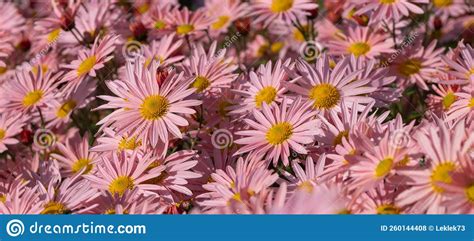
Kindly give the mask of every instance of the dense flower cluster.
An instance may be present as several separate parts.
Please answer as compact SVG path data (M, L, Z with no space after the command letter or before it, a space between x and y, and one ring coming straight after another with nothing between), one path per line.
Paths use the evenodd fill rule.
M474 24L473 5L463 0L327 0L216 0L194 1L186 7L173 0L140 0L131 2L115 0L40 0L0 2L0 170L0 214L177 214L186 213L297 214L375 214L474 213Z

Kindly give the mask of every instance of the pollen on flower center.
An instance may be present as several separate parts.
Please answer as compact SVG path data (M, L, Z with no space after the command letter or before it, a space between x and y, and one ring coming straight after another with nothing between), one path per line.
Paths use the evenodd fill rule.
M474 98L471 98L469 102L468 107L473 108L474 108Z
M64 118L76 107L77 103L77 102L71 99L62 104L59 109L58 109L56 113L57 117L62 118Z
M379 178L382 177L386 176L390 171L392 169L393 163L393 158L389 158L391 157L387 158L386 158L380 161L375 170L375 176Z
M436 166L432 172L431 177L430 175L431 183L432 187L434 191L440 193L444 192L443 188L439 186L438 182L446 183L448 184L452 182L452 179L450 173L456 169L456 165L452 162L446 162Z
M129 138L123 137L120 141L118 146L118 150L120 151L127 150L135 150L136 148L141 146L142 144L141 140L138 140L138 142L136 137Z
M85 168L85 172L84 170L83 174L87 174L88 173L92 170L93 166L90 162L91 162L91 160L84 158L82 158L73 163L72 168L72 170L75 174L84 168Z
M454 103L456 99L456 95L451 91L449 92L443 97L442 102L444 109L449 109L453 103Z
M312 192L314 188L313 184L309 181L306 181L302 182L302 183L298 185L298 188L305 191L309 193L313 193Z
M376 210L377 214L400 214L400 209L397 207L391 204L385 204L378 206Z
M134 187L134 182L132 178L128 176L119 176L112 181L109 186L109 192L114 195L116 194L120 194L118 195L121 196L125 193L126 190L132 190Z
M177 33L183 35L187 34L194 30L194 26L190 24L182 24L184 25L179 25L176 30Z
M416 59L409 59L405 61L398 66L398 72L404 76L408 77L419 72L422 66L422 62L420 60Z
M397 0L379 0L380 3L385 4L391 4L395 2Z
M0 140L2 140L6 135L6 131L4 129L0 129Z
M438 8L447 7L451 5L452 5L453 1L451 0L433 0L433 2L434 6Z
M94 66L96 63L96 58L94 55L85 59L79 66L77 70L78 77L88 73Z
M256 106L259 108L261 108L263 102L270 104L274 101L277 94L277 92L275 88L271 86L267 86L269 87L266 87L261 90L256 94L255 99Z
M156 29L161 30L165 28L166 27L166 23L164 21L160 20L156 21L154 26Z
M200 93L202 92L209 87L211 83L210 82L206 77L201 76L197 76L193 83L192 82L191 87L196 88L198 93Z
M71 212L71 211L67 209L65 205L59 202L51 201L44 205L44 209L41 212L41 214L67 214Z
M354 55L354 56L359 57L359 56L364 55L369 52L371 48L370 45L365 42L355 42L348 47L348 51Z
M330 84L324 83L325 84L320 84L315 86L310 90L309 94L309 98L313 100L314 100L313 106L314 108L323 109L328 109L332 108L338 104L341 97L341 96L337 88Z
M470 202L474 204L474 184L470 185L468 188L467 187L465 192L467 197L469 201Z
M225 16L219 16L217 20L213 24L212 22L211 28L215 30L223 28L227 23L230 19L230 18L231 17L223 15Z
M269 129L266 135L266 138L269 143L273 145L278 145L289 139L293 133L293 128L291 124L287 122L283 122L274 125Z
M153 95L146 98L145 99L140 107L140 112L142 116L142 117L148 120L155 120L159 119L165 115L168 111L169 107L169 103L167 99L165 97L158 95Z
M32 91L25 95L22 102L23 106L28 107L32 106L38 102L40 101L43 96L43 91L39 90L34 90L36 91Z
M272 12L277 13L283 12L289 10L293 5L293 0L273 0L270 8Z

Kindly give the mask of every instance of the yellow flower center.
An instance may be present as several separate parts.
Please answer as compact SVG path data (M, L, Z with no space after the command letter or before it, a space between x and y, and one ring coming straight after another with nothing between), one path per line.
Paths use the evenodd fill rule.
M147 3L140 5L137 9L137 11L141 14L142 14L146 13L149 9L150 5Z
M184 25L179 25L176 30L177 34L184 35L189 33L194 30L194 26L190 24L182 24Z
M471 98L469 102L468 107L473 108L474 108L474 98Z
M146 98L145 99L140 107L140 112L143 118L147 120L155 120L159 119L165 115L168 111L169 107L169 103L167 99L165 97L158 95L153 95Z
M0 129L0 140L2 140L6 135L6 131L4 129Z
M71 212L71 211L67 209L65 205L59 202L51 201L44 205L44 208L42 212L41 210L41 214L67 214Z
M307 192L310 193L312 192L314 188L313 184L309 181L306 181L302 182L302 183L298 185L298 188Z
M128 150L134 150L142 145L142 144L141 140L138 140L138 142L136 137L129 138L123 137L119 143L118 147L119 151Z
M227 24L230 19L230 18L231 17L223 15L225 16L219 16L217 20L213 24L212 22L211 28L215 30L221 29L222 28Z
M450 173L456 169L456 165L452 162L446 162L436 166L432 173L430 177L433 190L438 193L443 193L444 189L437 184L440 182L448 184L452 182L452 179Z
M434 6L438 8L447 7L451 5L452 5L453 1L451 0L433 0L433 2Z
M398 66L398 70L400 74L406 77L408 77L419 72L422 66L422 62L420 60L416 59L409 59L405 61Z
M85 168L85 172L84 170L83 174L87 174L88 173L92 170L93 166L90 162L91 162L91 160L84 158L82 158L73 163L72 168L72 170L75 174L84 168Z
M313 106L314 108L323 109L328 109L332 108L338 104L341 97L341 96L337 88L330 84L325 83L314 86L310 91L309 94L309 98L313 100L314 101Z
M232 198L234 200L241 202L242 201L241 196L241 194L239 193L235 193Z
M0 202L5 203L6 202L6 198L7 198L5 194L0 194Z
M385 4L391 4L395 2L397 0L379 0L380 3Z
M468 188L467 187L465 192L468 199L470 203L474 204L474 184L471 184Z
M227 107L231 106L231 103L227 101L220 101L218 104L218 114L222 117L227 117L228 112Z
M385 204L377 207L376 212L377 210L377 214L400 214L400 209L394 205L390 204Z
M34 105L38 102L40 101L44 94L42 90L34 90L36 91L32 91L25 95L25 96L23 99L22 103L24 107L29 107Z
M348 47L348 51L354 55L354 56L358 57L367 53L371 50L371 46L368 43L364 42L355 42Z
M39 66L33 66L31 70L34 75L37 75L38 73ZM48 68L48 66L43 64L39 65L41 66L41 69L43 74L47 72Z
M270 8L272 12L276 13L280 13L288 10L292 8L293 4L293 0L273 0Z
M284 47L284 43L280 41L278 42L276 42L271 45L270 49L273 53L277 53Z
M191 85L191 87L196 88L198 93L200 93L202 92L209 87L211 83L210 82L207 78L202 76L198 76Z
M0 75L2 75L7 72L8 69L5 67L0 67Z
M257 50L257 57L261 57L264 56L267 51L268 48L269 50L270 45L267 43L265 43L261 45Z
M386 158L380 161L375 170L375 176L378 178L386 176L390 171L392 168L393 162L393 158L389 158Z
M456 99L456 95L451 91L449 92L443 97L442 102L444 109L449 109L451 105L455 102Z
M164 21L160 20L156 21L154 26L156 29L161 30L165 28L166 27L166 23Z
M71 99L62 104L58 110L57 109L56 115L60 118L65 118L76 106L77 105L76 101L75 101Z
M293 35L294 39L300 42L301 42L305 41L304 34L297 28L295 28L293 32ZM309 25L303 25L303 30L304 28L307 32L309 29Z
M126 190L132 190L134 187L134 182L132 178L128 176L120 176L116 178L109 184L109 192L114 195L116 194L120 194L118 195L121 196L125 193Z
M96 63L96 58L94 55L85 59L79 66L77 70L78 77L88 73L94 66Z
M48 44L50 44L56 42L59 36L60 36L61 30L60 28L53 30L52 32L48 34L47 39Z
M274 125L269 129L266 135L266 138L269 143L273 145L277 145L281 144L285 141L290 138L293 133L293 128L291 124L287 122L283 122Z
M274 101L277 94L277 90L273 87L272 86L268 86L262 89L256 94L255 99L256 106L259 108L261 108L263 102L270 104Z
M349 135L349 131L345 130L340 132L339 133L336 137L335 137L333 141L333 145L336 146L342 144L342 138L344 138L348 139Z

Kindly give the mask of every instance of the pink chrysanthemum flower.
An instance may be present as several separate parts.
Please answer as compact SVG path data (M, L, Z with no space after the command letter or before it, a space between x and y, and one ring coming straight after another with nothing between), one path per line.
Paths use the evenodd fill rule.
M100 32L111 28L115 17L117 17L118 12L113 10L112 3L108 1L88 1L83 3L83 7L78 9L75 23L75 27L79 33L83 35L86 42L88 41L92 42L100 33Z
M244 90L234 90L235 94L242 96L242 100L238 100L238 106L232 107L232 113L243 113L251 111L254 109L261 109L263 102L269 105L273 103L281 103L283 97L287 89L280 83L288 80L288 76L285 70L287 68L292 68L295 64L291 64L291 60L289 59L284 62L278 60L272 69L272 62L270 61L265 65L261 65L257 72L251 71L249 75L249 83L244 85Z
M55 182L51 182L45 186L41 183L38 183L39 187L38 191L41 195L42 199L43 207L41 214L59 214L82 213L95 206L88 205L90 201L101 194L95 189L91 187L90 183L86 180L80 179L80 175L76 175L66 179L58 187Z
M162 66L168 66L182 60L185 57L182 55L175 55L175 53L181 46L183 42L183 39L177 40L175 39L175 35L173 32L172 34L164 36L158 41L153 41L150 45L143 48L144 49L143 54L146 59L145 65L147 66L151 63L152 59L159 61Z
M96 207L87 213L94 214L162 214L167 206L161 205L158 197L152 196L148 196L141 194L139 190L136 188L131 191L127 190L121 197L117 194L113 195L108 192L103 193L103 194L91 202Z
M40 69L35 75L33 71L20 71L16 73L16 78L9 81L1 86L0 95L0 109L3 112L15 111L14 112L30 113L38 108L43 108L50 100L54 98L54 92L58 84L58 80L61 74L61 73L56 74L53 76L51 72L45 73Z
M13 115L15 114L9 113L2 113L0 116L0 153L4 152L7 148L6 145L14 145L20 142L19 141L19 140L14 137L22 131L22 127L25 125L25 121L21 114Z
M298 20L302 19L312 13L309 12L315 10L318 6L314 1L306 0L254 0L250 3L253 10L252 14L259 16L255 19L255 23L264 22L265 26L269 25L275 21L284 21L290 25Z
M383 32L375 32L372 28L366 27L354 27L348 29L348 34L343 37L345 38L334 38L334 40L330 40L327 45L329 49L329 54L334 55L351 55L351 54L357 57L363 57L371 59L378 57L382 54L396 52L393 48L393 41L390 39L388 34Z
M461 152L459 153L460 167L456 172L451 173L452 182L448 184L440 183L446 192L447 199L444 204L447 208L447 213L455 213L474 214L474 165L473 161L474 153L474 136L470 136L464 143Z
M167 16L167 22L171 24L173 28L179 37L183 37L188 35L195 37L199 37L203 35L205 30L209 27L213 20L207 16L205 10L201 8L195 11L189 11L186 7L181 10L177 8L172 9L170 13Z
M59 154L55 153L51 154L51 157L59 161L61 168L62 166L63 175L68 176L75 174L87 174L94 170L95 164L98 160L98 154L93 152L89 152L89 138L87 134L83 138L77 137L67 141L65 145L61 143L57 143Z
M316 186L320 184L322 174L325 167L326 161L326 157L324 153L317 159L316 164L310 156L308 156L304 164L304 168L299 164L302 160L293 160L292 165L292 169L295 174L294 176L288 173L284 173L285 177L291 182L289 186L290 190L303 190L311 193Z
M18 178L12 185L11 190L1 199L5 199L0 202L0 214L40 214L42 209L39 195L41 195L37 192L38 186L31 187L27 187L28 183Z
M237 69L237 65L232 63L232 58L225 58L226 49L221 49L217 50L217 43L215 40L210 47L208 52L205 51L202 45L198 45L194 51L188 63L185 63L184 68L187 76L193 76L194 80L191 85L192 87L196 88L196 93L203 93L219 91L221 87L229 87L231 82L235 80L238 74L232 73Z
M304 145L312 143L315 135L319 133L318 127L320 123L319 120L314 119L315 112L311 110L311 103L302 101L301 98L295 99L290 106L288 98L284 98L280 106L274 104L270 107L264 102L261 110L254 109L252 113L255 119L245 119L245 123L249 125L250 129L236 132L237 135L243 136L243 138L236 140L235 143L243 145L235 155L249 152L253 155L260 156L265 156L266 162L272 162L276 166L280 158L286 167L289 163L290 149L300 154L306 154L308 153Z
M130 152L137 151L143 148L143 142L135 136L130 136L127 134L122 135L124 136L119 135L111 128L108 127L103 129L103 133L102 136L98 137L95 145L91 149L91 151L104 153L105 152L120 152L125 151Z
M426 48L416 44L411 48L407 49L403 55L399 55L390 66L390 74L396 75L403 86L404 85L415 84L424 90L428 90L427 82L432 81L434 77L438 72L442 66L441 58L442 48L436 49L436 41L432 41Z
M370 23L373 23L381 21L388 21L388 22L400 20L403 16L409 16L410 12L417 14L423 14L423 9L416 4L427 4L429 0L365 0L363 1L355 1L362 7L354 14L360 15L366 13L371 13L370 19Z
M143 59L138 59L133 66L130 62L126 65L127 75L127 80L117 80L106 84L117 97L109 96L100 96L98 97L109 102L96 109L118 109L100 121L97 125L114 126L119 135L127 134L138 138L150 144L154 147L158 144L160 140L167 145L170 134L178 138L183 138L178 126L188 126L188 121L179 115L186 114L195 114L194 110L190 108L201 104L199 100L184 100L196 90L189 87L193 79L184 79L183 73L177 74L173 71L169 74L163 84L160 86L157 81L157 73L158 65L154 60L149 68L145 68Z
M462 15L467 12L469 11L469 6L468 6L466 1L464 0L433 0L432 3L435 9L435 11L434 9L436 15L441 16L445 18L450 17L456 17Z
M399 214L406 213L408 210L398 207L395 199L399 191L395 190L389 185L380 184L380 185L373 189L369 190L361 195L357 200L353 208L357 213L368 214L388 215L393 214Z
M170 203L182 201L182 194L189 196L192 196L192 191L187 187L189 179L193 179L201 177L201 175L192 171L192 169L198 162L196 159L196 151L178 151L164 158L158 159L151 163L148 169L152 169L157 167L162 168L162 170L159 176L146 180L143 185L149 190L156 193L166 201Z
M107 158L103 156L101 161L97 166L97 173L84 175L85 179L88 179L92 184L92 185L100 190L107 191L111 194L121 196L128 190L132 190L135 188L139 188L142 193L149 188L154 186L146 183L146 181L160 176L165 167L161 166L149 169L154 160L150 154L141 155L134 151L131 155L126 154L126 152L119 153L121 154L112 153L111 157Z
M421 131L416 134L416 140L420 143L424 143L420 147L426 156L428 165L428 168L401 171L398 173L408 180L408 184L412 184L412 186L400 194L397 198L397 203L402 206L412 206L413 210L418 213L426 212L430 214L437 213L446 213L446 208L442 204L446 196L445 188L439 183L452 184L451 173L458 170L459 166L458 155L462 147L461 143L465 139L466 131L464 121L459 122L452 130L448 128L444 120L435 118L437 122L425 133Z
M44 115L45 122L48 122L47 127L53 128L54 127L59 127L62 125L69 123L74 112L74 111L85 107L94 97L89 97L96 87L96 81L84 81L77 87L76 91L69 95L62 92L56 93L56 98L51 101L47 104L48 106L43 113Z
M214 22L210 25L210 29L213 33L217 34L222 33L226 33L230 25L236 20L240 18L244 17L249 13L250 9L248 3L243 2L239 1L229 0L205 0L205 6L210 16L214 17Z
M448 117L447 116L446 121L456 120L457 121L465 119L466 119L468 123L469 121L474 119L474 91L473 89L471 93L461 92L456 93L455 95L458 99L456 101L452 103L452 105L450 109L447 113Z
M16 8L14 3L8 2L0 2L0 12L4 13L0 16L0 32L6 32L10 33L15 34L23 30L23 28L25 21L24 17L19 13L17 8Z
M442 113L449 111L458 98L455 94L459 91L459 87L456 85L450 85L438 84L438 85L432 85L433 91L436 93L428 95L428 99L427 102L430 110L439 116L442 116Z
M355 196L357 196L364 192L373 188L387 180L390 181L395 175L397 168L401 167L400 163L404 160L407 150L403 148L400 148L392 142L391 132L387 132L377 145L376 145L365 136L359 136L354 142L359 150L361 150L362 154L361 156L352 156L355 160L355 164L350 167L350 190L356 190Z
M335 67L331 69L329 57L323 55L313 66L305 62L297 62L296 68L301 76L291 81L295 83L288 86L289 90L305 97L312 103L313 108L323 112L332 111L341 112L339 103L344 99L347 106L351 107L354 101L364 105L370 103L373 99L364 95L371 93L377 88L368 85L371 80L370 78L360 79L355 78L364 70L360 70L348 73L346 70L348 65L349 57L347 57L337 63ZM357 108L363 108L362 105Z
M278 175L265 167L265 163L256 158L244 161L241 157L237 162L235 169L229 166L224 170L218 170L211 175L212 179L210 183L203 185L203 188L209 192L202 194L197 197L201 205L206 208L215 207L224 207L230 205L234 202L246 202L253 196L259 193L272 185L278 179Z
M469 45L460 44L458 47L460 51L460 57L452 59L446 56L441 57L443 60L451 69L448 73L453 76L457 77L457 80L461 80L465 82L464 84L469 85L474 85L474 49Z
M150 10L143 16L142 21L145 26L150 30L150 35L154 37L159 37L175 32L171 28L170 23L167 18L167 16L175 6L173 4L163 3L153 5Z
M63 78L62 82L67 82L67 90L71 91L75 91L86 76L96 77L96 71L104 67L106 62L107 62L113 58L112 54L115 48L115 43L118 37L113 35L107 35L99 41L99 37L96 38L92 47L92 49L87 49L80 52L77 59L71 62L72 63L64 66L65 68L70 70Z

